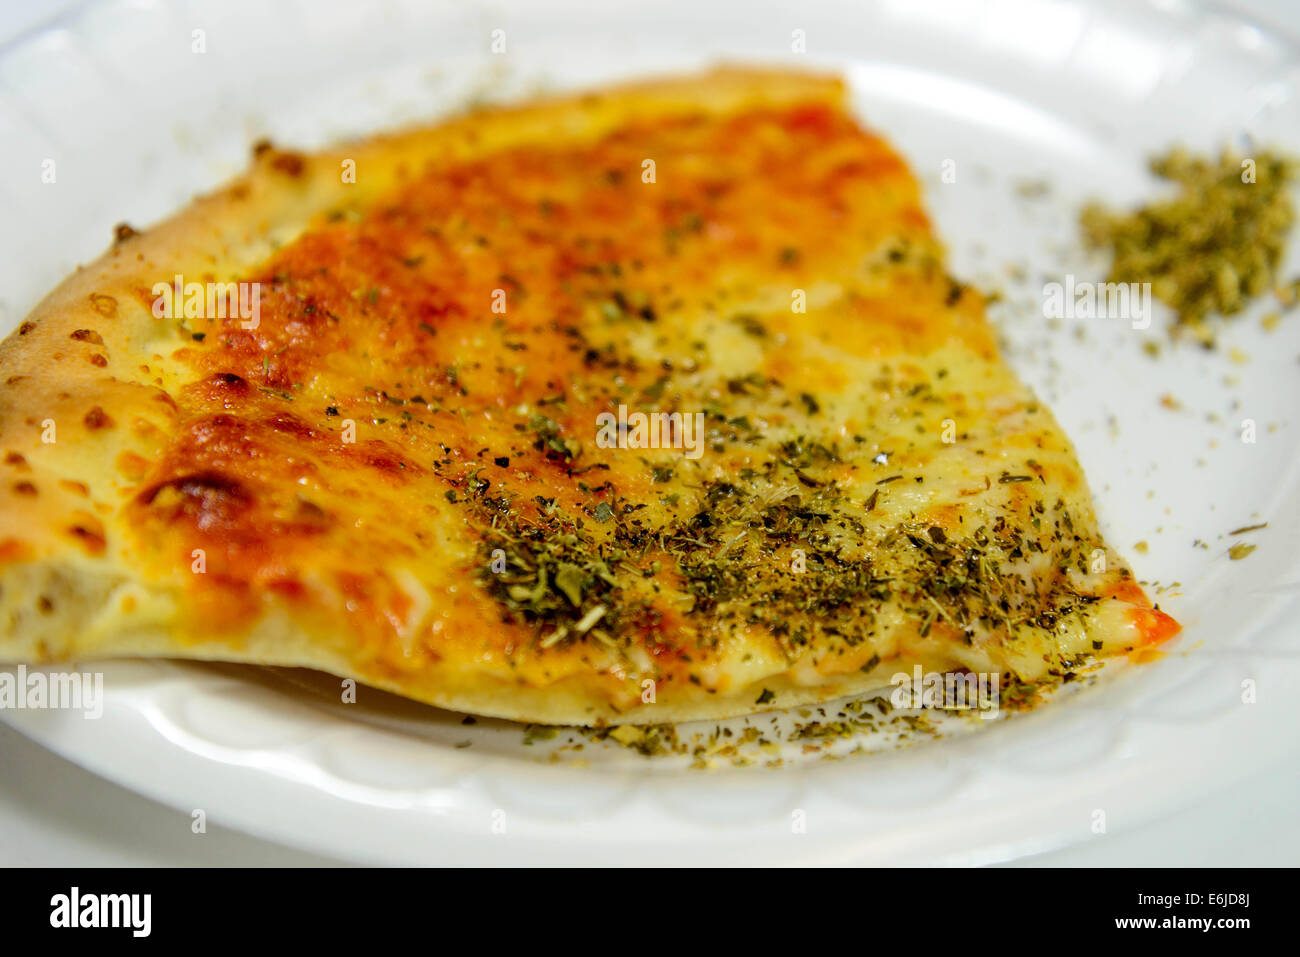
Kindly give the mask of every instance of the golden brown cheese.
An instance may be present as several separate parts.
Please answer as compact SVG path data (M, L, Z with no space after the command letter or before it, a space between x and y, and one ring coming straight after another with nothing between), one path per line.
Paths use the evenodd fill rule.
M116 654L157 654L323 667L430 703L534 721L652 721L740 713L874 688L910 666L1000 672L1030 682L1165 639L1177 626L1148 604L1124 563L1102 543L1075 455L1053 419L1000 361L980 296L948 275L910 171L889 145L848 116L837 80L793 74L721 71L702 77L469 116L446 125L311 158L264 148L251 175L153 232L123 238L103 261L64 284L0 350L0 436L9 491L0 501L5 658L33 660ZM257 283L258 321L213 317L210 303L159 319L157 283ZM634 414L679 416L657 447L645 448Z

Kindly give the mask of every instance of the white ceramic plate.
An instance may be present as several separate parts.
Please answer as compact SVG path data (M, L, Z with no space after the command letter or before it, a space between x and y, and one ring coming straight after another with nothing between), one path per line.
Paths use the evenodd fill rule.
M1155 664L1122 671L1031 715L907 747L828 762L787 747L784 765L697 771L602 744L548 763L549 744L526 746L517 727L437 712L363 690L359 705L344 707L302 674L152 662L105 665L106 713L96 722L71 712L6 711L0 717L70 759L147 795L266 837L357 861L410 863L995 862L1139 824L1290 750L1297 726L1291 695L1300 675L1300 441L1300 313L1265 333L1255 311L1225 328L1219 352L1168 348L1153 362L1141 343L1162 334L1114 320L1044 320L1041 285L1066 273L1097 280L1104 266L1075 247L1077 204L1093 195L1119 203L1151 192L1143 157L1177 140L1201 148L1271 142L1300 152L1300 53L1277 36L1199 3L946 2L656 3L305 3L120 1L90 4L0 50L0 194L7 215L0 243L0 319L5 332L75 265L99 254L118 220L148 224L235 172L260 134L302 147L436 115L476 95L506 96L735 60L840 68L850 80L861 116L900 146L920 174L958 275L1007 294L995 313L1012 362L1054 408L1089 473L1107 534L1186 629L1175 651ZM1230 529L1266 521L1247 560L1229 562ZM1051 183L1048 196L1022 196L1025 179ZM491 53L492 30L504 30L506 53ZM53 159L58 179L42 184L43 162ZM1255 423L1255 442L1241 440L1245 419ZM808 52L791 51L800 30Z

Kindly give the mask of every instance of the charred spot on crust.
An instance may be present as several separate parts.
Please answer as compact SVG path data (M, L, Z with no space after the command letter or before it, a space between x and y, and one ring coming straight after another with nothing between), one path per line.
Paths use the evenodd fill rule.
M36 323L29 321L25 321L18 327L17 331L20 336L24 336L36 328Z
M87 428L93 431L112 427L114 423L111 417L104 412L102 408L98 406L94 406L87 412L83 418L83 422Z
M296 514L289 526L288 530L295 534L302 535L320 535L329 530L333 523L333 519L327 511L315 503L300 497L297 504Z
M270 163L273 168L295 178L301 175L305 166L305 161L301 154L290 151L278 150L268 138L262 138L253 143L252 154L254 159L259 160L270 153Z
M21 481L14 484L12 487L15 494L31 497L36 497L38 493L37 487L32 483L28 481Z
M104 536L100 530L91 528L83 524L78 524L68 528L68 532L79 540L90 555L100 555L105 551L106 543Z
M249 383L240 376L232 372L221 372L209 377L208 382L216 389L230 394L245 395L249 392Z
M70 333L70 338L76 341L87 342L97 345L103 345L103 339L96 331L88 329L80 329Z
M304 159L300 154L289 152L277 152L271 163L273 168L293 178L301 177L305 167Z
M140 233L128 223L120 222L114 228L114 241L120 243L133 237Z
M153 484L138 494L137 501L142 505L170 508L172 521L181 516L189 517L199 529L230 525L252 505L253 497L244 485L236 478L214 470L208 470L174 478Z
M247 493L238 479L213 470L208 470L158 482L141 492L137 497L142 504L151 504L164 489L174 488L188 498L209 495L228 498L232 497L247 498Z
M21 453L10 451L5 454L4 459L4 464L16 467L24 468L28 465L27 461Z
M327 513L317 504L306 499L299 498L298 503L298 511L301 516L312 521L322 521L327 518Z

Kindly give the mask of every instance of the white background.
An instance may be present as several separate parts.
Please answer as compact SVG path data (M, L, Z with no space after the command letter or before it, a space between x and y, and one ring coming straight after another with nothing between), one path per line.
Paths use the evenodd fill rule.
M149 801L78 768L0 724L0 865L102 866L123 865L319 865L339 862L254 839L209 823L206 834L192 835L190 817ZM1079 846L1029 859L1027 863L1053 865L1295 865L1300 859L1300 760L1256 775L1221 793L1206 793L1196 805L1142 830L1095 836ZM8 40L78 3L56 0L0 0L0 43ZM1300 35L1300 4L1290 0L1233 0L1230 5Z

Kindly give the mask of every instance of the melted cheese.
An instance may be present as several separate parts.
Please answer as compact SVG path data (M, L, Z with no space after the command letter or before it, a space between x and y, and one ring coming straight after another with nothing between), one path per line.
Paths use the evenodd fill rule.
M395 164L357 196L341 190L276 250L232 278L260 284L260 323L194 318L160 334L159 383L174 409L117 470L125 478L113 555L147 580L180 596L169 653L232 657L268 614L328 653L284 653L260 639L253 657L329 667L426 701L534 720L644 720L735 712L840 694L914 663L1005 673L1030 682L1165 638L1176 626L1148 605L1124 564L1101 540L1073 450L1050 415L1001 363L979 294L948 275L913 177L895 150L846 114L834 83L706 110L684 96L653 111L614 98L603 122L506 144L465 136L417 164ZM699 448L601 447L600 421L623 414L702 416ZM205 574L190 571L196 549L206 557Z

